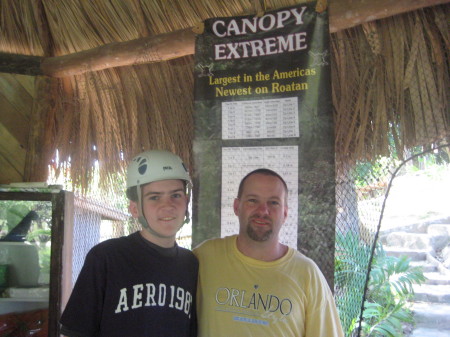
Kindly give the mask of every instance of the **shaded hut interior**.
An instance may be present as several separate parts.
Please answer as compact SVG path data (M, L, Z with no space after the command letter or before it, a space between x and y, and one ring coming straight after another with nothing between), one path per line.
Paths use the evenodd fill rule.
M192 169L193 111L193 70L195 29L206 18L250 14L296 4L296 1L190 1L101 1L97 2L19 1L1 3L0 33L2 112L0 118L0 160L1 166L0 183L47 180L49 164L56 169L71 167L66 173L76 188L87 189L93 178L92 170L95 162L99 162L100 182L105 184L112 173L122 172L126 162L142 149L165 148L179 153ZM351 1L330 2L330 16L333 105L335 116L336 162L351 162L390 154L388 135L392 134L397 151L402 155L403 149L441 141L448 135L448 25L446 1L403 1L394 6L385 1L369 4Z
M169 150L179 154L194 174L193 146L194 136L194 81L193 74L195 37L202 29L202 21L208 18L255 14L300 3L292 0L196 0L66 1L56 0L18 1L3 1L0 5L0 184L23 182L57 182L55 175L63 176L67 188L85 195L98 188L107 195L123 193L123 174L128 160L143 150L156 148ZM390 1L337 0L329 3L333 111L335 125L336 203L342 205L352 198L349 173L356 163L396 155L401 161L409 158L411 149L419 146L431 149L442 146L447 153L450 133L449 88L449 53L448 0ZM336 224L352 222L349 215L338 216ZM120 219L122 215L106 215L110 219ZM326 1L318 1L318 5L327 8Z

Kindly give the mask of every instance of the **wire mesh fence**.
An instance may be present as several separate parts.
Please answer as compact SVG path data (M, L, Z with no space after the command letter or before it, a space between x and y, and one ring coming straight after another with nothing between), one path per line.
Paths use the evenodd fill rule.
M420 168L420 157L446 166L448 162L448 141L450 133L450 116L448 108L448 51L443 47L448 37L448 30L442 20L443 8L435 7L366 24L334 34L332 38L333 105L335 109L336 151L336 215L335 276L335 297L346 336L366 336L368 332L360 327L374 324L367 310L362 317L363 309L373 309L364 299L371 294L367 291L374 254L379 251L379 233L387 223L382 218L393 176L404 174L404 167L410 163L416 168ZM382 333L375 329L370 336L385 336L390 334L386 331ZM440 58L433 56L438 49Z
M384 167L378 165L378 171L374 173L372 163L366 162L353 167L342 167L337 174L336 205L337 209L336 224L335 263L335 298L344 330L348 336L355 336L357 325L363 302L363 298L370 262L372 248L375 243L377 229L387 185L390 175L389 164Z
M365 294L375 246L377 242L379 231L390 224L382 218L386 200L394 174L398 176L406 172L397 170L409 162L412 169L419 170L425 160L415 162L411 159L402 162L391 156L391 158L381 158L373 162L361 161L352 166L342 166L337 168L336 195L336 226L334 290L341 321L347 336L364 336L359 330L360 316L364 306ZM117 186L116 192L109 194L107 199L103 193L85 198L78 196L75 205L74 214L72 276L72 282L75 282L88 250L101 241L129 234L141 229L141 225L129 216L127 209L127 201L121 190L121 186ZM438 149L425 151L429 162L434 158L434 164L448 165L450 148L445 146ZM177 240L179 246L191 248L191 232L189 224L178 233Z
M73 225L71 229L72 244L71 261L66 261L66 263L71 263L71 273L72 285L74 285L84 263L84 259L91 248L101 242L110 239L125 236L133 233L142 229L138 221L128 213L128 202L123 192L121 192L122 186L118 183L108 194L108 198L105 198L105 194L99 190L87 196L82 196L76 192L73 210ZM178 232L176 239L178 245L185 248L191 249L191 238L190 223Z
M383 283L378 284L371 272L380 266L374 266L378 254L384 255L383 246L389 233L397 229L401 231L401 236L407 236L406 231L410 228L431 221L445 221L450 218L450 210L445 204L450 196L446 191L450 177L449 155L450 149L448 143L428 150L418 146L408 159L401 161L391 158L383 158L374 162L359 162L351 170L347 170L344 177L341 173L336 195L337 201L335 268L335 297L343 326L347 336L368 336L367 332L361 326L375 327L373 316L369 313L371 309L371 293L375 287L383 287ZM412 267L403 273L396 271L397 275L392 275L393 280L408 276L407 272L417 271ZM421 186L418 181L425 176L429 177ZM374 331L370 336L383 336L385 334ZM399 326L411 323L405 318ZM395 308L390 312L393 316L399 308ZM400 329L395 336L403 336ZM429 185L426 192L422 185ZM405 257L405 266L409 263ZM407 282L416 282L413 278ZM383 324L380 319L376 324ZM379 240L383 234L384 240ZM389 320L388 316L382 319ZM409 307L404 307L407 312Z
M336 232L335 255L335 297L343 327L347 336L360 336L359 327L360 317L367 285L373 251L376 244L379 232L383 227L395 225L382 218L388 192L393 179L406 173L398 169L410 162L411 169L419 170L427 167L426 162L448 167L450 150L448 145L426 151L422 156L429 159L420 160L420 155L418 160L409 159L405 161L400 161L393 157L380 159L372 162L362 161L352 166L340 166L337 170L336 193ZM96 244L107 239L127 235L140 229L141 225L129 216L127 209L127 202L119 184L115 193L110 193L107 199L104 194L91 195L87 198L78 196L75 203L74 214L72 274L72 283L75 281L83 264L85 255ZM178 245L191 249L191 229L189 224L178 233L177 239ZM415 151L423 151L422 146ZM402 214L403 221L407 215Z
M439 47L448 44L448 32L443 15L443 6L384 20L332 35L333 104L335 109L336 151L336 217L335 225L336 235L335 248L324 245L323 249L335 249L334 273L335 297L346 336L361 336L359 326L372 258L382 221L382 213L393 174L403 163L414 160L415 153L424 151L448 164L448 147L439 147L450 135L450 116L448 108L448 94L442 88L448 88L448 51ZM86 251L95 244L109 238L126 235L140 229L140 225L129 216L123 186L123 176L110 182L110 191L96 194L92 190L88 195L88 199L98 201L90 214L81 206L74 211L77 225L74 230L77 246L73 248L73 254L77 256L73 270L80 270ZM186 225L179 233L177 241L181 247L191 248L190 226ZM119 219L103 214L106 207L122 214L124 218ZM184 145L191 144L192 136L190 129L189 134L178 134ZM150 127L144 133L158 127L149 120Z

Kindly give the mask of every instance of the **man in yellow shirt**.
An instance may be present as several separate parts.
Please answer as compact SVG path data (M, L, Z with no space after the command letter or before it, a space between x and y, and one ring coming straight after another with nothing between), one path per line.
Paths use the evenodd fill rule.
M279 242L279 232L287 217L288 212L287 199L288 190L285 181L276 172L266 169L258 169L250 173L242 179L234 205L234 213L238 216L240 225L239 234L221 239L207 240L194 250L200 265L197 309L199 322L199 337L239 337L243 336L274 337L290 336L294 337L344 337L332 294L322 273L314 262L299 252Z

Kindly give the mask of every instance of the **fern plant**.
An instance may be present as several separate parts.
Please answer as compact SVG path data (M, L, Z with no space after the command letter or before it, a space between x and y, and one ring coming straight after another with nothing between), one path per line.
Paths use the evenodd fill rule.
M345 233L337 232L336 237L335 268L335 298L339 313L342 326L347 336L350 336L355 329L355 325L359 317L361 306L370 254L370 246L360 239L358 234L352 231L349 231Z
M426 279L421 268L411 266L410 261L406 256L400 257L387 256L382 246L378 244L376 249L369 281L366 300L364 304L363 319L361 323L361 336L368 337L396 337L403 336L402 328L404 323L413 323L412 314L408 307L408 301L414 295L413 284L423 284ZM362 297L368 266L370 254L370 246L360 239L358 234L350 231L344 234L337 232L336 241L335 278L335 297L343 327L347 336L356 336L359 325L359 319Z
M370 276L364 312L363 311L362 336L371 337L396 337L403 336L403 323L413 323L413 317L411 312L408 307L408 302L414 295L413 284L423 284L426 280L421 267L412 267L410 264L410 259L405 256L399 257L387 256L381 245L378 245L376 251Z

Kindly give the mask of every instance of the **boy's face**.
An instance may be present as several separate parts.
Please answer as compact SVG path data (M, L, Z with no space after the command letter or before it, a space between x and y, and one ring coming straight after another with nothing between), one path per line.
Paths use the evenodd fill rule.
M188 203L188 198L185 191L185 187L182 180L173 179L175 180L165 180L153 182L146 185L142 188L142 202L144 215L150 227L159 235L167 239L174 240L176 234L183 224ZM138 216L137 202L130 202L130 211L134 218ZM147 230L144 234L149 234ZM155 235L153 239L158 239Z

